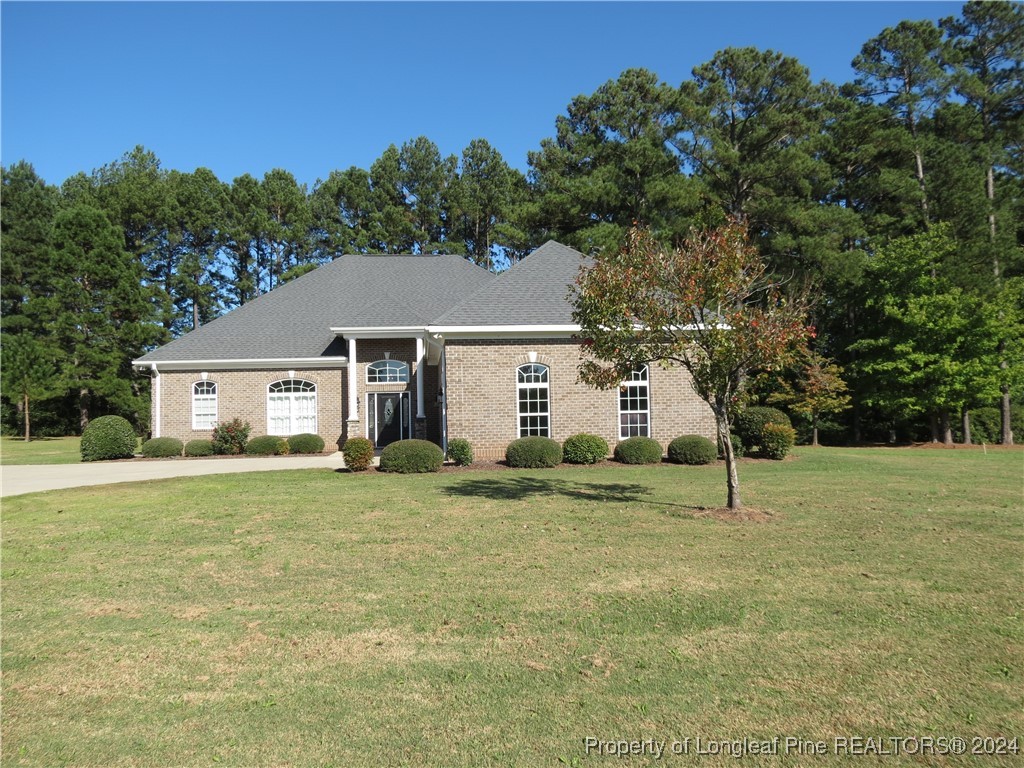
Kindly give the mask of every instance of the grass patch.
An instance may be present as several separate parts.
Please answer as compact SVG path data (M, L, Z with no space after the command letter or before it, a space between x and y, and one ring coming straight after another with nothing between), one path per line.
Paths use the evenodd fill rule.
M834 735L1024 735L1021 452L801 449L792 461L743 463L741 477L746 502L772 513L765 523L724 522L703 514L725 498L722 467L649 466L403 476L310 470L191 478L29 495L5 500L3 548L3 740L5 765L230 765L443 766L588 764L583 738L828 738ZM702 759L701 765L733 765L734 757ZM907 756L885 764L924 764Z
M5 437L0 438L0 464L7 465L48 464L68 464L81 462L80 447L80 436L34 439L27 443L21 438Z

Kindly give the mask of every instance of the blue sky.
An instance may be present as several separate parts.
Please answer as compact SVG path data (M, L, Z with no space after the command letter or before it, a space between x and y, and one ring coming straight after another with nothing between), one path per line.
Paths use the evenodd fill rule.
M527 153L554 132L554 121L576 94L589 93L628 67L645 67L675 86L722 47L754 45L798 57L815 79L850 80L850 61L866 40L904 18L935 20L958 12L961 3L916 2L670 3L28 3L4 1L0 6L2 29L0 101L0 160L5 166L24 158L51 184L80 171L90 172L141 143L156 153L165 167L189 171L205 165L226 181L246 172L258 176L275 167L286 168L306 185L353 164L366 168L388 146L425 134L446 154L458 154L473 138L485 137L515 166L525 170Z

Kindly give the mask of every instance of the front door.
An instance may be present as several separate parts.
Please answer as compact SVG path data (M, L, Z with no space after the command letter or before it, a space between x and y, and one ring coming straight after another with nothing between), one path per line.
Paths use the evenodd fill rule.
M410 420L409 393L369 393L368 398L368 421L371 431L370 438L374 443L375 447L381 448L389 444L409 437L411 424Z

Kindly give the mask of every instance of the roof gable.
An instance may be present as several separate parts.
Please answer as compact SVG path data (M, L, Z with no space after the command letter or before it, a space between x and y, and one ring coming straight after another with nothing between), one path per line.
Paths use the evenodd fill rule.
M583 266L590 263L590 259L577 251L554 241L548 241L511 268L485 284L463 302L434 318L432 325L443 326L521 325L565 325L573 323L572 314L573 306L569 298L569 291Z

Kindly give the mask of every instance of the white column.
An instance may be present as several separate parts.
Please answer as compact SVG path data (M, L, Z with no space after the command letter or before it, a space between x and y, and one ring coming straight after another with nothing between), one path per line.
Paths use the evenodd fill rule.
M154 438L161 436L161 389L160 374L154 362L151 366L153 375L151 380L152 394L154 406L154 422L152 425L152 433Z
M358 419L357 369L357 343L355 338L351 337L348 340L348 421L354 421Z
M421 419L425 418L424 387L425 349L424 340L421 335L416 338L416 382L417 404L417 418Z

